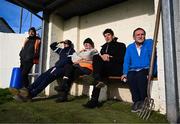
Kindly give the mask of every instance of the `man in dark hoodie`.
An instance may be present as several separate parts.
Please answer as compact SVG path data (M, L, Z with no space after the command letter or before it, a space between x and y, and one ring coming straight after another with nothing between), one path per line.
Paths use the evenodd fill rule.
M114 36L114 32L110 29L106 29L103 33L103 35L105 39L106 42L102 47L99 55L95 55L93 58L93 76L95 80L94 83L94 88L92 94L91 100L90 100L85 104L82 106L89 108L94 108L98 106L98 101L100 90L104 85L104 81L106 80L108 76L121 76L123 71L123 64L126 47L124 43L117 42L117 38L115 37Z
M22 80L23 87L26 87L26 89L29 85L30 84L28 79L28 75L31 70L32 67L34 63L35 58L39 58L40 42L40 38L36 36L36 31L34 27L31 27L28 32L29 36L27 37L21 50L19 54L20 56L20 65Z
M67 64L72 64L71 57L70 57L75 51L73 47L73 45L71 41L69 40L64 40L66 41L59 42L55 42L50 45L51 49L59 55L59 60L54 64L56 65L52 67L45 72L40 75L34 82L35 83L31 84L28 88L23 88L19 90L20 91L16 93L14 99L18 101L25 101L34 97L38 95L42 90L46 88L46 86L58 78L62 76L63 76L64 70L64 66ZM58 45L59 43L63 43L64 44L64 48L59 48Z

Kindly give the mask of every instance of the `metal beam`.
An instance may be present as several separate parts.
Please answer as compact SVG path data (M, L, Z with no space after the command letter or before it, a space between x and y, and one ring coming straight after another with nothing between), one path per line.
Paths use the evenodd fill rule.
M165 70L165 81L166 95L167 117L170 123L177 123L178 118L179 114L179 109L178 98L179 100L178 94L177 75L176 50L176 43L174 43L179 41L175 41L175 35L174 20L173 5L173 1L171 0L162 0L162 15L163 33L163 42L164 58L165 66L164 64Z
M27 6L23 3L22 2L22 1L15 2L7 0L5 1L7 1L17 5L26 9L29 11L42 20L43 18L37 14L37 13L33 11Z

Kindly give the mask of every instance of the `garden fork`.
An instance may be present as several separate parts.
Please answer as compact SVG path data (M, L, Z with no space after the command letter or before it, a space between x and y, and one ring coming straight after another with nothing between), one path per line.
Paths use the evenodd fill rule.
M155 106L154 101L153 97L152 99L151 96L151 95L150 91L151 93L152 81L152 76L154 64L156 54L156 50L157 40L159 28L160 17L161 7L161 0L159 0L157 11L156 18L154 33L153 42L154 40L153 45L153 46L151 58L150 67L148 77L147 93L147 96L144 101L144 103L141 110L138 114L139 117L147 120L149 117L151 113Z

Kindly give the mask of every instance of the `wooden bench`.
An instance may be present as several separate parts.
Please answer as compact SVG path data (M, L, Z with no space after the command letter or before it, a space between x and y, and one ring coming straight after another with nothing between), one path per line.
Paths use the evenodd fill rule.
M107 86L107 98L110 99L115 99L128 102L131 102L131 92L130 94L128 83L124 82L122 82L120 76L109 76L105 83ZM74 82L70 92L71 95L79 96L82 95L88 95L89 97L90 93L89 95L89 90L91 90L92 92L93 86L93 82L94 80L92 74L90 75L85 75L81 76L75 81ZM152 79L155 80L157 80L157 78Z
M101 92L100 94L106 93L105 94L107 98L106 99L111 99L124 100L121 96L119 95L120 89L118 88L123 88L125 92L127 91L128 93L123 93L126 94L129 96L129 100L125 100L126 101L132 101L130 100L131 98L128 85L127 83L121 81L120 78L121 80L120 76L109 76L107 80L105 82L106 86L102 88L101 87ZM94 79L92 75L84 75L82 76L81 76L74 82L70 92L71 95L79 96L80 95L85 95L92 96L89 94L91 94L93 87L93 85ZM105 99L105 95L99 95L101 96L100 99Z

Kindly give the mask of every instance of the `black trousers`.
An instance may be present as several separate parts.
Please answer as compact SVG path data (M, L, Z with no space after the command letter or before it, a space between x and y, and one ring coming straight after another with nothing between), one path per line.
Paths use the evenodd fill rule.
M132 99L134 103L138 101L144 101L144 100L147 96L147 81L148 83L147 77L148 73L148 69L142 69L144 70L136 71L129 71L127 76L128 82L132 96Z
M121 76L122 74L122 65L121 65L118 63L107 62L103 61L101 57L99 55L95 55L93 58L93 76L95 80L100 81L106 80L105 79L109 76Z
M95 85L100 81L105 81L108 77L109 76L121 76L122 74L122 65L115 63L107 62L103 61L101 57L99 55L95 55L93 58L93 76L95 80L94 83L94 88L93 88L91 100L93 100L97 102L98 102L98 100L100 92L100 88L96 88Z
M64 70L64 76L68 77L68 82L67 80L63 80L61 85L60 88L61 86L61 91L69 92L69 91L74 80L78 79L80 75L88 75L92 73L93 72L89 69L84 67L80 67L77 63L77 65L66 64L68 65L65 65Z
M28 75L30 72L33 66L33 63L31 62L21 62L20 69L21 69L21 73L23 86L24 87L28 88L28 87L30 84L28 77Z

